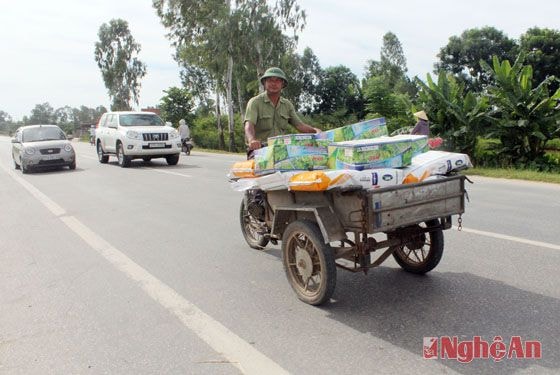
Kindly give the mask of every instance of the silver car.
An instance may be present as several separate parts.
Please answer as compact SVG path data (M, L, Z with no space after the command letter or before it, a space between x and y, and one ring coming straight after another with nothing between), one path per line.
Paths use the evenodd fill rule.
M55 125L31 125L18 128L12 140L12 156L14 163L15 169L21 169L24 174L31 170L43 168L68 166L71 170L76 168L76 157L74 149L62 129Z

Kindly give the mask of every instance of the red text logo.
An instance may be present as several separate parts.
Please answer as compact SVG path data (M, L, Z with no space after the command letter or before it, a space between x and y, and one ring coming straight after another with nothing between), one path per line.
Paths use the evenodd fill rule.
M423 342L423 358L428 359L449 359L456 360L461 363L469 363L474 359L491 359L497 362L507 359L542 359L542 346L540 341L536 340L524 340L519 336L512 336L509 340L505 340L500 336L495 336L491 342L486 341L480 336L474 336L472 340L459 340L457 336L452 337L444 336L438 337L424 337Z

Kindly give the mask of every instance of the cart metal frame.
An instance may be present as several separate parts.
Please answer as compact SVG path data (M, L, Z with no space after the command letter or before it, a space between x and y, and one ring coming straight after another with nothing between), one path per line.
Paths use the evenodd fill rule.
M300 299L313 304L323 303L329 296L311 300L303 298L293 284L294 272L300 275L310 268L324 268L326 264L319 264L320 256L309 257L300 249L305 247L315 255L317 248L324 253L332 253L333 262L336 267L350 271L367 273L369 269L379 266L392 254L404 270L416 273L426 273L438 265L443 249L443 231L452 227L451 215L462 215L465 210L465 176L458 175L439 178L424 182L377 189L366 189L355 187L313 192L304 192L281 190L264 192L265 211L264 220L252 220L247 210L247 198L242 202L240 215L243 234L252 248L263 248L269 240L274 243L281 240L284 258L289 258L291 249L286 249L286 233L291 238L299 235L313 240L313 246L301 242L292 246L292 252L298 251L299 259L291 273L288 260L284 259L284 265L291 284ZM371 254L381 249L386 249L372 263ZM247 234L251 226L253 235L261 241L251 242ZM381 240L373 236L384 232L386 239ZM291 226L298 226L298 231L290 230ZM317 226L317 235L308 232L315 232L313 225ZM336 273L324 277L336 278ZM406 259L414 256L418 259Z

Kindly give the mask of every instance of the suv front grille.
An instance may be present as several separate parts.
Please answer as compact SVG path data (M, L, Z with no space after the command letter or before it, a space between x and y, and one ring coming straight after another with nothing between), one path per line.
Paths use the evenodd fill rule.
M143 133L143 140L146 141L167 141L168 139L168 133Z

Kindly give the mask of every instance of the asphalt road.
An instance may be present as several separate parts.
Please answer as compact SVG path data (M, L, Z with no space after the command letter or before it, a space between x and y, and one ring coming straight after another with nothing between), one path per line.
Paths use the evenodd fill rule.
M0 138L0 373L13 374L186 374L291 373L295 374L552 373L560 372L560 186L472 177L474 184L468 186L470 201L463 216L463 232L452 229L445 232L445 253L439 267L422 278L402 271L392 259L366 275L339 270L334 299L319 308L300 303L291 289L283 272L279 247L273 245L263 252L249 249L239 231L238 210L241 195L229 187L225 176L231 163L243 157L194 152L172 167L157 159L148 165L136 160L130 169L119 168L113 158L105 165L98 163L92 145L74 142L78 155L76 171L60 170L23 175L12 167L9 137ZM423 337L456 337L460 342L480 336L491 344L497 335L508 343L513 336L541 342L542 359L476 359L466 364L450 358L429 360L422 358Z

